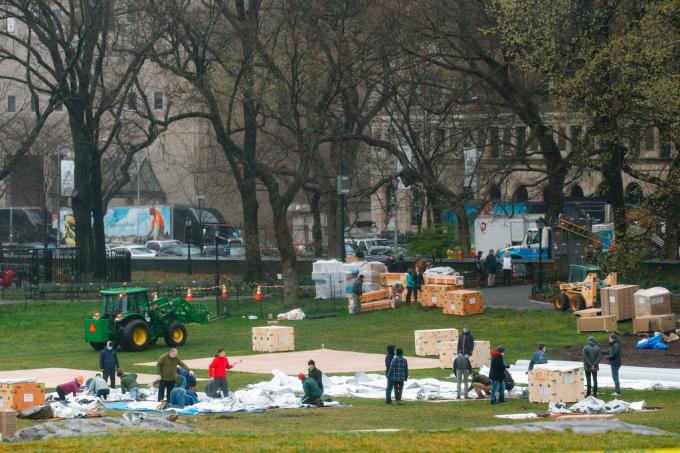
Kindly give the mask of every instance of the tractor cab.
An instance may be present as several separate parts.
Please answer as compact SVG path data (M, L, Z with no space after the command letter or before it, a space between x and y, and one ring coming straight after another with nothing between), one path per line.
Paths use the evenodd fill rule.
M570 270L569 274L568 283L581 282L585 280L589 273L594 273L598 274L602 271L598 266L594 265L570 265Z
M569 277L567 282L558 282L557 287L559 290L554 301L554 308L557 310L566 310L570 307L572 311L578 311L583 309L596 307L599 301L599 288L612 286L617 284L617 273L611 273L603 280L599 277L601 270L598 266L592 265L570 265Z

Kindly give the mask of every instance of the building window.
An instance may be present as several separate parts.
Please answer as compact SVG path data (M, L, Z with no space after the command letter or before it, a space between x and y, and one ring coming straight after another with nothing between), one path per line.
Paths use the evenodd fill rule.
M163 108L163 93L160 91L155 91L154 94L154 109L157 110L162 110Z
M644 140L644 147L645 151L653 151L655 147L655 143L654 128L649 128L645 131Z
M506 154L510 155L512 150L512 133L510 128L504 128L503 135L503 148L506 153Z
M667 159L671 158L672 151L671 150L671 143L669 142L662 142L660 145L659 157L662 159Z
M558 130L557 144L560 151L566 151L567 149L567 140L566 129L563 127L559 127Z
M16 97L14 96L8 96L7 99L7 112L13 113L11 112L16 112Z
M521 156L525 154L526 149L526 128L523 126L519 127L515 127L515 131L516 145L517 155Z
M435 146L438 148L442 146L444 144L445 140L445 129L441 128L437 128L435 131Z
M497 127L493 127L489 129L490 147L490 158L499 158L500 144L499 130Z

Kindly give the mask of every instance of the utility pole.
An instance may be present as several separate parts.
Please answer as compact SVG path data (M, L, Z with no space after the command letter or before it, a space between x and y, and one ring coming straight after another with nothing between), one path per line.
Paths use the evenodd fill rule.
M341 153L339 161L339 167L337 181L337 190L339 198L339 225L338 240L340 261L344 262L346 258L345 239L345 196L349 191L349 178L344 173L343 157Z

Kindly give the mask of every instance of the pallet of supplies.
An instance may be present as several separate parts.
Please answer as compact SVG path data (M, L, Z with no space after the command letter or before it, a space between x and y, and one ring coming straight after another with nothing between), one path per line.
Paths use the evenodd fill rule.
M16 433L16 424L17 412L13 410L6 410L0 408L0 441L5 438L12 436Z
M464 277L461 275L448 275L424 274L424 281L425 285L447 285L460 287L464 287Z
M478 314L483 313L483 298L480 291L472 290L457 290L446 293L446 301L442 306L444 314L463 316Z
M635 317L634 302L634 295L639 289L639 285L627 285L621 284L608 287L604 287L600 289L600 297L602 313L605 316L615 315L617 321L622 321L631 319Z
M404 273L389 273L389 272L384 274L385 284L385 286L392 286L395 282L399 281L402 285L404 287L406 287L406 274Z
M612 332L616 330L617 326L617 321L615 316L611 315L612 316L597 316L577 317L577 332L581 333L584 332Z
M636 318L639 317L654 315L664 315L672 313L670 293L666 288L658 287L646 289L640 289L634 293L634 314Z
M14 382L10 383L0 383L0 409L5 410L14 410L19 412L31 407L43 405L45 402L45 392L43 384L36 382Z
M415 354L418 356L438 356L438 346L440 343L456 341L459 335L458 329L453 328L448 329L441 329L419 330L414 330L415 344Z
M419 295L419 301L423 307L442 307L445 302L445 294L452 291L454 291L459 288L454 285L428 285L421 286L421 292Z
M674 314L668 314L664 315L654 315L637 317L633 319L632 327L634 333L657 332L655 331L666 332L671 331L675 329L677 324L676 318Z
M573 314L579 317L594 317L602 315L602 309L598 308L587 308L589 309L578 310L573 312Z
M479 368L490 365L491 355L490 341L475 341L473 352L470 356L470 361L473 368ZM458 342L457 341L440 343L438 347L440 367L443 369L447 368L451 369L452 367L453 361L457 355L457 348Z
M393 300L389 299L384 299L380 300L377 300L369 302L361 302L361 312L365 312L381 310L390 309L394 309L394 304Z
M271 352L294 351L294 328L287 326L262 326L262 327L252 327L252 343L253 351L260 352Z
M534 369L528 372L529 394L529 401L533 403L555 403L560 402L569 403L581 401L585 397L584 382L584 378L582 368L569 368L557 367L546 364L536 365Z
M361 295L360 300L362 304L369 302L385 299L389 298L390 294L389 289L383 289L375 291L365 292Z

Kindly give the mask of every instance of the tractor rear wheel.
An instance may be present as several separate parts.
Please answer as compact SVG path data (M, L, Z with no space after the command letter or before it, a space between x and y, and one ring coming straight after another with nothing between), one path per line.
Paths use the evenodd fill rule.
M90 342L91 347L96 351L100 351L104 349L106 346L106 342Z
M565 294L561 293L556 296L556 297L554 301L554 306L555 310L562 311L566 311L569 307L569 299Z
M184 345L187 339L187 331L185 327L182 323L176 322L171 323L166 330L164 337L166 344L171 347L181 346Z
M125 350L130 351L143 351L147 346L149 342L150 336L148 325L145 321L138 319L134 319L123 327L121 334L120 342Z
M584 298L580 295L574 295L570 300L570 306L572 311L577 311L582 310L586 308L586 303Z

